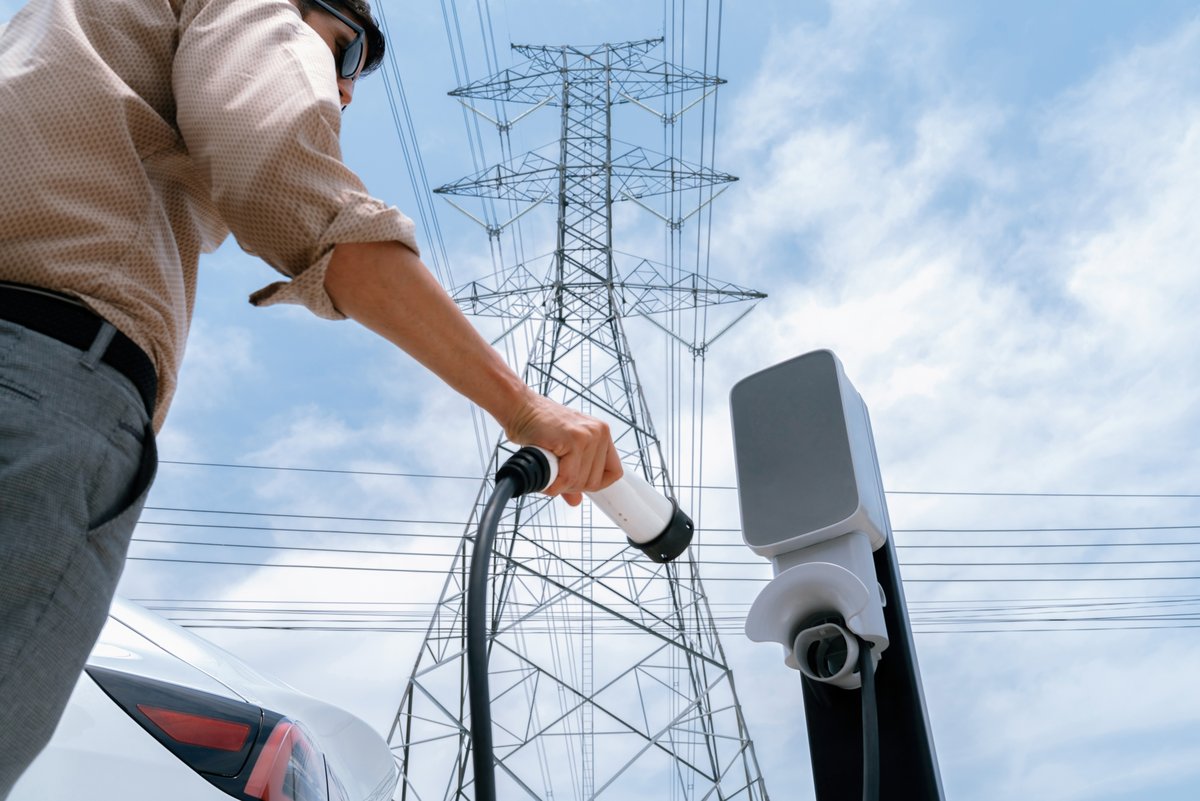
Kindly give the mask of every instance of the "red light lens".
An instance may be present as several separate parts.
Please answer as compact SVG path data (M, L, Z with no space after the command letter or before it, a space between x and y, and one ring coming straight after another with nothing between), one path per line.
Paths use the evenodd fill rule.
M247 781L244 792L247 796L265 801L327 801L328 797L324 759L311 743L300 725L285 718L276 725L258 757Z
M245 724L199 715L186 713L148 705L138 704L136 708L176 742L220 751L237 752L243 748L252 728Z

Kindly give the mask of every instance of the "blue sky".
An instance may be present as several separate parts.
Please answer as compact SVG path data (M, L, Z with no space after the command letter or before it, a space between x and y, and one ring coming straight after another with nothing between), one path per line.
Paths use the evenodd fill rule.
M1189 688L1200 645L1194 620L1200 594L1200 546L1148 544L1193 541L1200 522L1200 499L1112 496L1200 494L1200 315L1200 227L1200 10L1194 2L762 2L724 3L716 167L741 178L713 207L712 275L771 294L713 348L705 364L704 483L728 487L734 477L726 401L731 384L751 372L815 348L835 349L871 410L886 488L892 491L1091 493L1090 497L892 495L889 500L910 604L922 615L917 644L947 799L1191 799L1200 773L1200 695ZM196 317L178 396L159 446L165 461L354 470L356 475L164 465L137 537L316 547L382 548L378 537L285 533L312 523L277 513L463 521L477 484L364 473L479 474L481 457L470 408L410 362L350 324L318 321L299 309L251 310L244 298L275 275L229 242L202 265ZM395 574L183 564L141 558L332 563L320 554L134 544L121 592L133 598L430 602L440 587L445 543L413 540L404 546L434 554L405 562L432 572ZM203 629L202 633L250 661L383 727L395 711L419 635ZM474 172L459 105L440 3L387 3L389 28L431 185ZM807 797L811 784L797 678L783 667L781 652L732 632L723 635L769 790L777 798ZM590 43L672 34L657 3L491 1L500 66L513 64L505 42ZM361 84L343 132L347 160L377 194L407 211L415 202L380 75ZM491 270L485 237L474 223L438 202L456 284ZM671 47L691 66L702 64L703 3L692 3ZM1140 605L1089 607L1091 617L1177 613L1172 627L1155 620L1048 622L1068 603L1096 603ZM624 249L652 256L663 245L649 216L625 213ZM701 528L737 527L734 492L705 492ZM471 77L486 75L475 3L460 7ZM714 602L749 605L758 584L714 581ZM999 606L1010 620L1018 603L1034 606L1033 622L981 623L977 609ZM530 252L542 252L551 220L535 212L523 221ZM530 118L518 145L544 144L548 123ZM663 350L648 328L639 359L656 366ZM266 526L270 531L188 529L168 524ZM264 518L173 511L168 509L266 511ZM1065 562L1027 566L964 566L964 562ZM365 522L325 521L329 528L363 530ZM669 401L647 380L655 409ZM766 578L766 564L735 573ZM633 115L637 136L655 128ZM715 542L736 542L736 534L713 532Z

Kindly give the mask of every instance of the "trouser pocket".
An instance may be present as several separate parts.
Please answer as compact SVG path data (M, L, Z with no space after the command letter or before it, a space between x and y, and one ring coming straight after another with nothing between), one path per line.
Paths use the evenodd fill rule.
M110 571L115 571L118 579L123 564L130 537L140 515L157 470L158 461L155 434L147 422L141 435L141 452L132 481L115 502L108 503L102 508L96 521L88 530L87 539L98 552L113 557L105 563Z

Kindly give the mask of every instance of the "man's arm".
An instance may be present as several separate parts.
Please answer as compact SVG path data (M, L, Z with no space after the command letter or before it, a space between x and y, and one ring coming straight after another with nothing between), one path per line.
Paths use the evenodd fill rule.
M413 251L398 242L338 243L326 271L324 286L338 310L406 351L453 388L492 415L512 442L543 447L559 457L559 476L547 492L561 495L574 506L580 502L580 492L597 490L618 479L623 471L606 423L559 405L533 392L479 334Z

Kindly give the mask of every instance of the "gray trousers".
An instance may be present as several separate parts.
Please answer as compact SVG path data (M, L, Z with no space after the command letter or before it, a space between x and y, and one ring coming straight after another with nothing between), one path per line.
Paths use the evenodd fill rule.
M0 801L49 740L103 624L124 563L129 541L157 464L153 432L144 405L132 383L99 359L114 332L106 323L89 351L84 352L0 319Z

